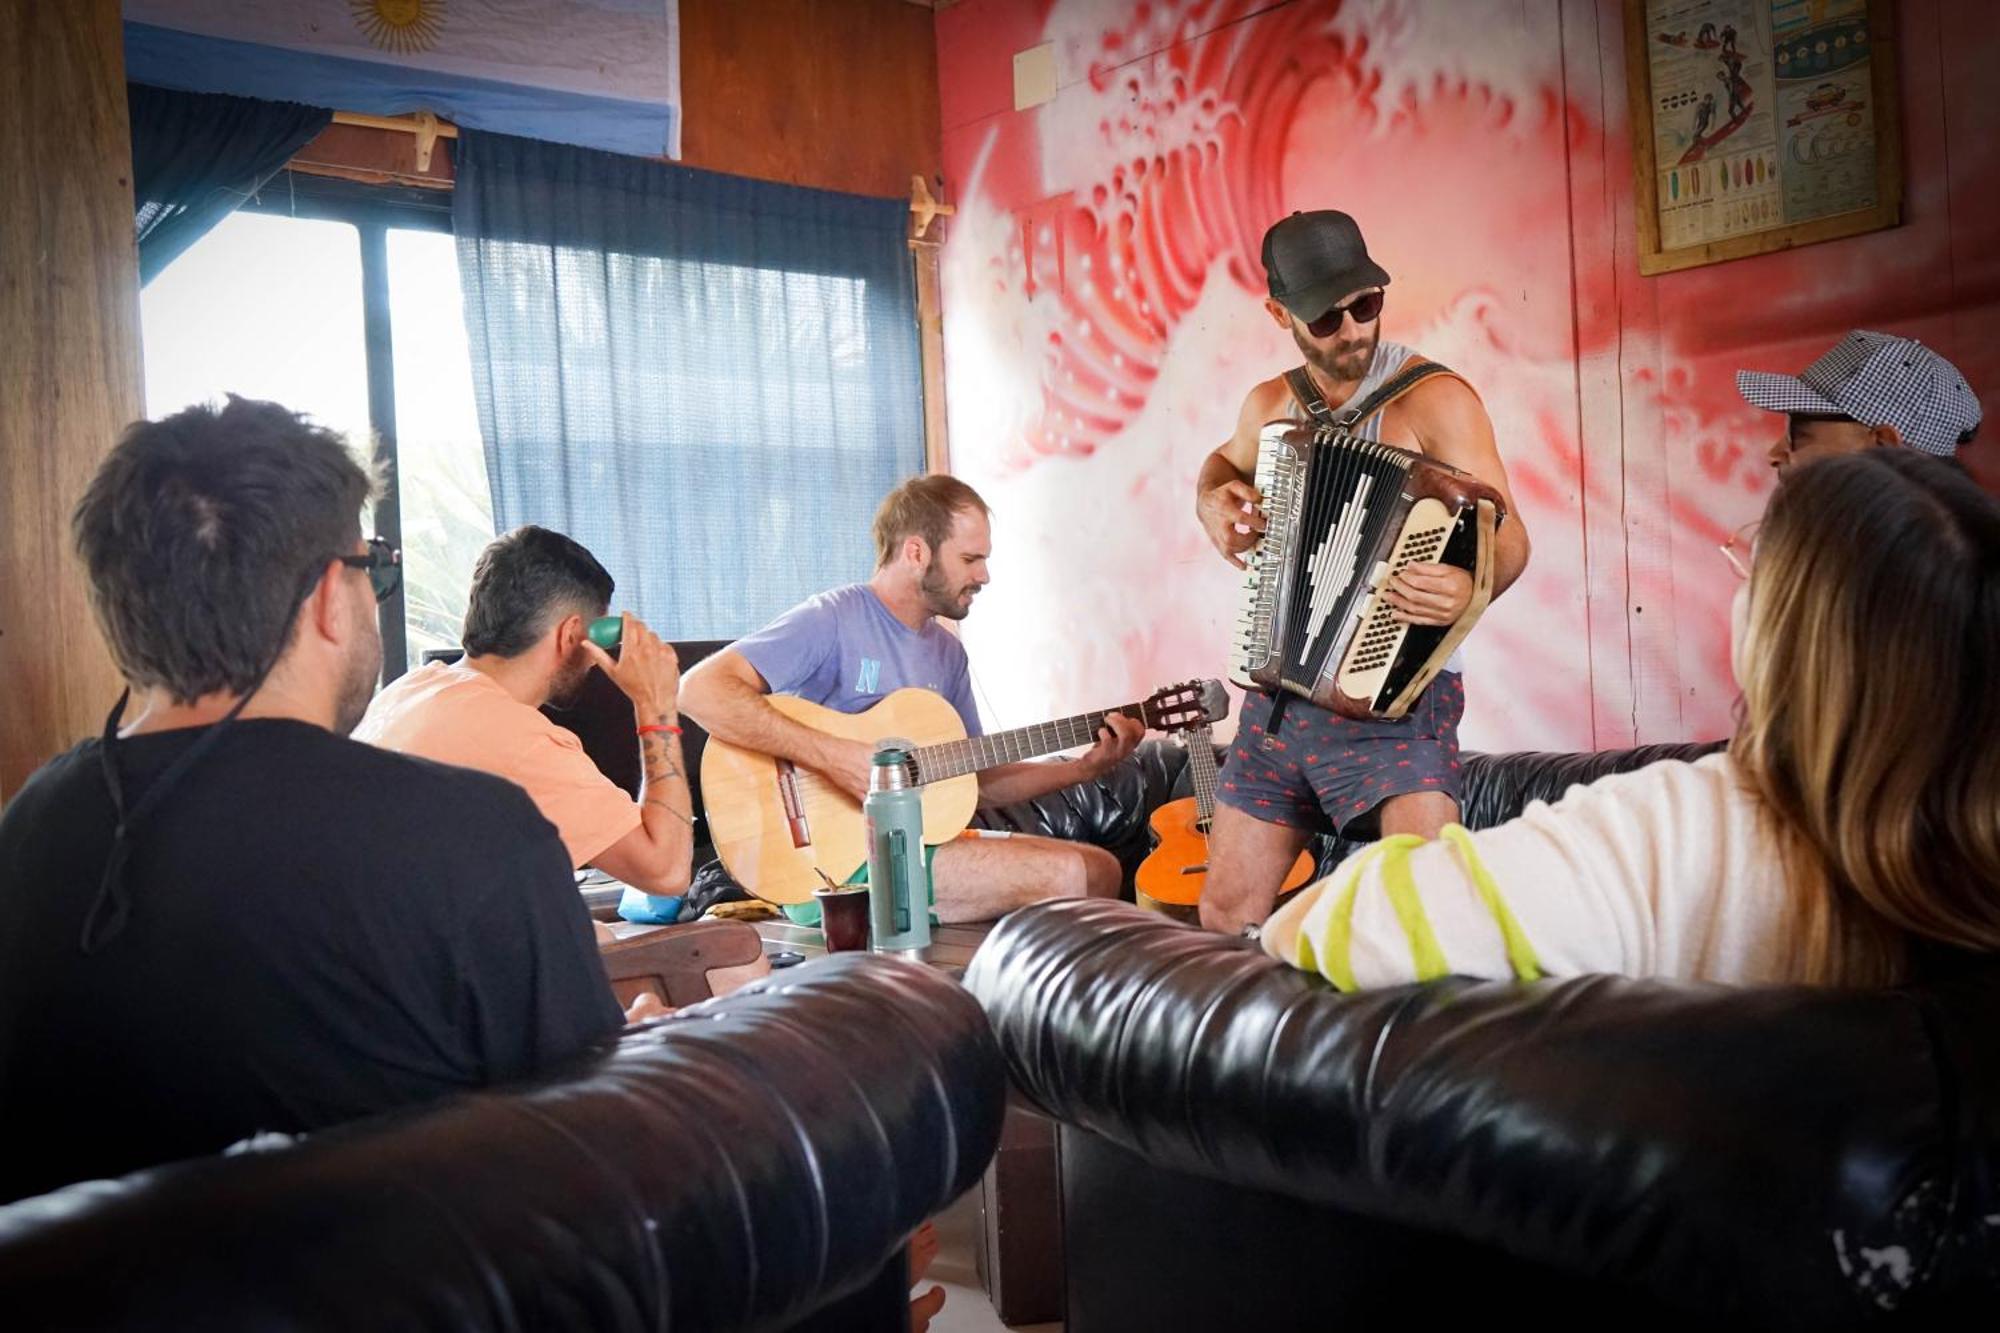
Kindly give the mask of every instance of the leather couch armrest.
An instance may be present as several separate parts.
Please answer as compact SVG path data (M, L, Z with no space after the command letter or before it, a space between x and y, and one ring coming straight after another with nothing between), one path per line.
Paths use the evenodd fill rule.
M1953 1074L1942 1071L1921 1001L1908 994L1676 985L1600 976L1522 985L1463 980L1346 996L1238 941L1206 933L1121 903L1054 903L1014 913L992 932L967 971L966 984L984 1002L1017 1086L1054 1116L1167 1168L1459 1237L1562 1270L1642 1287L1670 1307L1732 1314L1747 1328L1845 1328L1886 1310L1953 1307L1970 1292L1991 1301L1990 1227L1961 1202Z
M976 1183L999 1138L1005 1075L978 1003L944 975L911 962L854 954L808 964L624 1034L571 1067L529 1085L453 1096L429 1108L354 1124L260 1151L169 1166L0 1208L0 1303L10 1325L118 1330L162 1327L289 1328L724 1330L780 1328L874 1281L922 1221Z

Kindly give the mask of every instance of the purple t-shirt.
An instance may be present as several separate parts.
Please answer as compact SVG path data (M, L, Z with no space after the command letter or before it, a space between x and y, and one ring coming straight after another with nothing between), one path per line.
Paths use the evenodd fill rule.
M774 693L791 694L848 714L864 711L893 690L915 686L935 691L954 705L971 737L983 734L972 693L967 656L958 639L933 619L914 632L891 614L868 584L853 584L817 595L791 609L764 628L737 641L733 646L759 672Z

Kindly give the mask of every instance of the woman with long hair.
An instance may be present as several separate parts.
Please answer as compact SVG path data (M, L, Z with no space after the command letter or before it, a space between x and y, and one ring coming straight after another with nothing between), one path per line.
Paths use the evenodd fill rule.
M1279 910L1262 931L1269 952L1353 990L1454 973L1498 977L1601 972L1747 983L1885 984L1901 980L1929 952L2000 953L2000 506L1953 464L1904 450L1877 449L1802 466L1782 482L1744 557L1723 550L1742 578L1732 609L1732 662L1742 693L1738 728L1728 750L1690 763L1671 760L1574 788L1557 804L1534 803L1517 820L1473 834L1454 827L1435 843L1392 838L1363 851Z

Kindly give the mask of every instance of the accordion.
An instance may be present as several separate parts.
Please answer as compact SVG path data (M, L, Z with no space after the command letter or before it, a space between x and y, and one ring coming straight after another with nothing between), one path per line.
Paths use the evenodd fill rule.
M1260 435L1255 482L1263 497L1267 530L1248 556L1235 666L1239 682L1272 692L1283 689L1349 718L1399 719L1443 667L1491 599L1494 532L1504 510L1499 492L1468 474L1405 449L1351 436L1335 427L1280 421L1268 424ZM1468 570L1474 582L1471 600L1455 624L1438 627L1401 624L1379 592L1392 573L1415 561L1449 564Z

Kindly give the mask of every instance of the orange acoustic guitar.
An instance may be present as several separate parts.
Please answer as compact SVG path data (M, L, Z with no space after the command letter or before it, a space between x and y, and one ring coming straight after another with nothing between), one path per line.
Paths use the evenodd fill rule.
M1198 903L1205 884L1208 856L1208 833L1214 813L1217 770L1208 725L1186 731L1181 738L1187 750L1193 795L1166 803L1155 810L1149 820L1157 844L1135 872L1135 889L1139 904L1191 923L1198 922ZM1302 886L1313 876L1314 862L1310 852L1302 852L1281 886L1280 896Z

